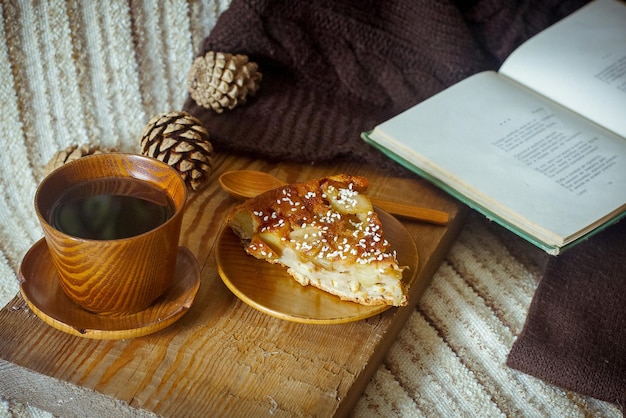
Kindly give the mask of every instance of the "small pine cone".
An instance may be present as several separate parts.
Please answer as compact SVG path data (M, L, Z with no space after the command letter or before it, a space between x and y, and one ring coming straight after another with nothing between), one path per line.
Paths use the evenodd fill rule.
M113 148L102 148L96 145L87 145L89 144L79 145L75 144L69 146L63 150L57 152L48 163L44 166L44 174L46 175L64 164L88 155L92 155L113 152L117 152L117 149Z
M232 109L239 104L244 104L247 100L248 95L255 95L263 75L258 70L258 64L248 61L248 56L209 51L203 56L195 59L188 74L187 83L188 90L191 96L199 105L221 114L225 108Z
M152 157L162 161L178 170L188 187L195 191L199 189L212 170L212 160L213 148L209 140L209 134L200 121L186 112L170 112L154 116L145 127L140 140L141 154Z

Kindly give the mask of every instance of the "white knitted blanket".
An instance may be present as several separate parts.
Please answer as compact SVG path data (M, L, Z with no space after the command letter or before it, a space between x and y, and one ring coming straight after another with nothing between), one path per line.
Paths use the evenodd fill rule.
M18 293L17 270L26 251L42 234L32 207L35 189L43 175L43 167L55 152L71 144L93 143L126 151L135 143L149 117L157 113L181 109L185 96L185 78L194 53L230 0L129 0L93 1L71 0L0 0L0 125L3 136L0 142L1 197L0 202L0 303L2 307ZM622 415L616 406L569 393L505 366L506 356L521 328L547 256L474 214L354 410L354 417L493 417L497 416L614 417ZM47 412L9 400L1 400L0 416L50 416Z

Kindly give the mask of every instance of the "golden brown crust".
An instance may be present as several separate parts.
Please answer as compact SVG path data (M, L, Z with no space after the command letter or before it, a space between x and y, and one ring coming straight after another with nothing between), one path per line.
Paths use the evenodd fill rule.
M291 275L302 284L311 284L345 299L364 304L387 304L406 305L406 293L401 281L402 269L398 267L395 254L388 252L389 244L386 240L378 217L365 193L368 187L368 180L363 177L341 174L300 183L295 183L264 193L237 206L227 215L227 222L244 242L246 251L257 258L286 265ZM390 284L398 289L393 289L394 297L381 297L378 293L390 292ZM369 284L378 286L376 292L367 292ZM343 286L339 281L350 282ZM304 266L293 265L300 263Z

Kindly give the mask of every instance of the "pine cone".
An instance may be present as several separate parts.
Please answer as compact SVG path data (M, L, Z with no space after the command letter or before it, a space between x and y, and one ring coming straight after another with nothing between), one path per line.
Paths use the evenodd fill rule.
M48 163L44 166L44 174L46 175L66 163L80 158L84 156L112 152L117 152L117 149L113 148L101 148L96 145L87 145L89 144L79 145L75 144L69 146L63 150L57 152Z
M141 154L158 159L177 169L189 187L193 190L198 190L212 169L212 160L213 149L209 139L209 134L200 121L186 112L170 112L154 116L145 127L140 140Z
M244 55L234 55L227 53L209 51L203 57L199 57L194 60L187 78L187 85L190 95L199 105L221 114L225 108L232 109L239 104L244 104L247 100L248 95L254 95L258 89L263 75L258 71L258 65L253 62L248 62L248 57Z

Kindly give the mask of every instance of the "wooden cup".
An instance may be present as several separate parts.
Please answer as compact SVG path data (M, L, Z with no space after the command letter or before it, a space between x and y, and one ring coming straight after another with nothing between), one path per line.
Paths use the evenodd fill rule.
M174 276L182 218L187 196L187 190L184 182L176 170L161 161L140 155L116 153L87 156L65 164L48 175L40 184L35 194L35 207L57 274L61 287L68 297L86 310L103 315L120 315L138 312L147 308L168 289ZM50 217L53 206L67 189L77 184L110 177L135 178L149 183L166 193L174 204L174 214L165 222L148 232L127 238L108 240L95 240L76 237L62 232L52 226Z

